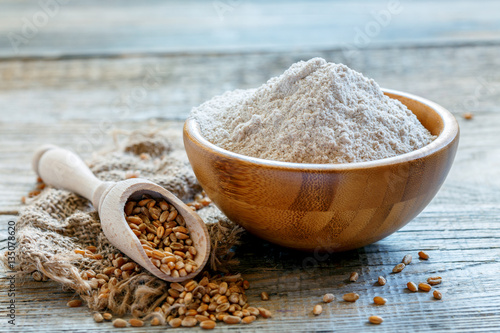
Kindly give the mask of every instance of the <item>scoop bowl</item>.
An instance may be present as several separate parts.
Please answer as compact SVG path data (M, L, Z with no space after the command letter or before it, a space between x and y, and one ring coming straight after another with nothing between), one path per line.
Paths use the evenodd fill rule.
M434 197L443 183L453 163L459 140L459 129L457 121L449 111L435 103L414 95L393 90L383 89L386 95L400 101L412 111L423 125L437 138L425 147L402 155L373 161L343 164L303 164L267 160L246 156L228 151L214 145L204 138L196 121L190 117L185 123L183 133L185 149L197 179L210 198L227 217L250 232L268 241L290 248L309 251L343 251L358 248L385 238L405 225L420 213Z
M104 182L96 178L87 166L76 154L53 145L43 145L35 152L32 162L34 170L43 180L48 185L73 192L90 200L99 214L102 230L109 241L122 252L158 278L171 282L181 282L194 277L201 272L207 262L210 252L210 241L206 225L198 215L173 194L162 187L146 179L135 178L116 182ZM130 228L125 218L124 209L127 199L140 200L144 193L155 199L163 199L173 206L183 218L198 252L194 260L197 266L196 270L184 276L175 277L166 274L155 266L145 252L140 241Z

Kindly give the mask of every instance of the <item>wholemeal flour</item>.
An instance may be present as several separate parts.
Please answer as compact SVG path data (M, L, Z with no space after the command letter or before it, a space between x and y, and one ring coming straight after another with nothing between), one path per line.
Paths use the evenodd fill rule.
M203 136L212 143L227 150L249 156L278 161L305 163L348 163L375 160L406 153L420 148L428 144L435 138L403 104L384 95L377 83L342 64L327 63L323 58L314 58L306 62L302 61L294 64L280 76L272 78L265 84L256 89L230 91L216 97L193 109L190 115L198 121Z

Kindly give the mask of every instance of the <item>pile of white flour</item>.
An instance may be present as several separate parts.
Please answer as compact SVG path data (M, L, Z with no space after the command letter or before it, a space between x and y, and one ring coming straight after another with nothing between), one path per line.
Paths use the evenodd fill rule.
M435 138L422 125L413 113L398 101L385 96L376 82L341 64L327 63L323 58L314 58L306 62L302 61L294 64L280 76L272 78L265 84L256 89L231 91L215 97L192 110L191 115L200 125L202 134L207 140L224 149L249 156L272 160L302 163L348 163L375 160L406 153L420 148L430 143Z

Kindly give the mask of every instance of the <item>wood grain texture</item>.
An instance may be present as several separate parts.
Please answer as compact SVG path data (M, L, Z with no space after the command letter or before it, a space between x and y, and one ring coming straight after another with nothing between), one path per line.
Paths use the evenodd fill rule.
M500 295L497 283L497 275L500 270L499 221L500 211L497 206L481 206L481 216L473 214L475 205L448 204L444 205L432 205L411 223L398 232L381 241L358 250L328 255L310 255L286 250L249 236L237 250L237 256L241 259L240 270L251 283L249 294L250 303L270 308L275 313L275 319L261 320L247 326L237 326L238 330L267 332L303 330L310 331L317 330L345 332L375 330L387 332L411 331L416 332L437 331L467 332L473 330L480 332L493 332L498 331ZM29 281L19 286L17 297L19 316L24 316L23 325L9 331L16 332L38 332L42 326L53 332L65 331L88 332L112 330L110 323L95 324L91 318L91 313L85 308L67 308L65 304L72 297L72 293L61 291L59 286L50 282L40 283ZM406 282L411 280L417 283L435 275L442 276L444 283L436 287L444 294L443 301L435 301L429 293L408 293L405 289ZM313 306L321 302L321 295L331 291L336 297L336 301L324 307L324 313L317 318L311 314ZM400 274L390 274L392 268L407 252L414 256L413 262ZM344 292L356 291L362 296L355 304L348 304L339 300ZM381 315L385 320L380 328L368 327L367 318L373 314ZM383 296L389 300L384 307L372 305L373 296ZM429 261L418 261L416 252L422 249L430 254ZM357 283L349 283L348 278L351 271L357 271L361 275ZM379 275L386 276L388 283L383 288L374 283ZM16 216L1 216L2 238L7 220L15 220ZM8 300L3 288L0 297L1 306L0 315L4 313L4 305ZM259 300L260 291L267 291L271 296L271 300L266 302ZM222 326L224 331L232 331L235 327ZM2 288L7 280L1 278ZM161 330L154 328L147 328L155 332Z
M102 199L102 194L113 184L107 184L97 179L80 157L68 150L52 145L42 145L34 152L32 161L33 169L45 184L57 188L64 189L77 194L91 201L97 210Z
M500 186L499 167L500 87L500 47L497 42L498 6L494 1L463 2L435 1L426 3L446 10L427 13L424 7L413 7L369 46L347 56L335 44L336 22L325 14L310 34L282 40L283 48L291 45L294 51L276 52L254 40L254 51L262 46L262 52L221 53L223 44L243 42L241 30L226 29L249 13L247 8L264 9L253 1L244 3L241 12L234 11L234 18L227 18L227 27L213 29L227 35L212 35L223 41L214 44L210 53L160 56L120 54L122 50L169 53L169 45L159 43L165 36L180 43L172 47L183 47L195 33L191 32L173 37L161 29L155 31L159 24L171 24L164 12L154 16L150 25L143 19L142 31L151 32L150 39L140 40L141 46L128 44L122 37L136 34L117 28L107 36L98 26L73 38L82 26L91 28L86 20L100 3L75 4L73 15L54 19L35 41L22 50L29 59L15 59L4 34L1 41L0 88L0 249L6 247L7 223L21 207L20 200L36 183L30 164L33 151L40 143L52 143L73 149L85 158L113 141L106 131L115 128L130 130L148 126L149 119L159 119L157 125L165 125L180 133L183 121L192 107L226 90L238 88L252 88L281 73L294 62L320 55L330 61L341 62L375 79L381 86L410 92L434 100L457 115L469 110L475 117L470 122L460 118L461 140L455 162L443 187L422 213L402 229L381 241L358 250L326 256L305 254L287 250L248 235L236 250L240 270L252 284L249 294L250 303L269 307L275 314L275 318L235 327L218 325L220 331L292 332L298 330L348 332L358 331L411 332L498 332L500 328L500 288L498 284L500 269ZM64 304L74 296L53 282L17 281L18 326L9 328L5 320L8 284L4 272L0 272L0 330L11 332L117 332L109 323L95 324L86 308L69 308ZM37 2L2 3L0 31L20 30L21 17L33 15ZM436 301L427 293L408 294L404 287L408 280L419 282L432 275L441 275L445 281L437 288L443 292L443 301ZM296 15L281 31L271 28L258 36L269 35L269 39L292 35L296 28L306 26ZM326 291L337 296L320 317L312 317L312 308ZM394 41L395 36L408 35L421 43L430 36L429 44L382 45L383 39ZM366 2L355 2L365 7L362 21L346 14L349 30L365 22L374 6ZM323 24L329 25L328 45L320 45L322 50L310 48ZM389 273L407 252L413 254L414 262L397 276ZM338 301L344 292L357 291L362 297L354 305ZM107 22L123 22L139 18L121 11ZM368 315L379 314L386 320L376 328L367 323ZM377 295L387 297L388 305L375 307L370 299ZM340 1L331 3L332 15L345 15ZM430 261L420 262L415 255L422 248L431 255ZM378 275L386 275L388 282L383 288L373 285ZM358 283L347 283L351 271L360 272ZM258 296L261 291L270 292L271 300L263 303ZM432 23L428 31L419 30L422 18ZM275 14L265 19L271 24L282 23ZM303 48L292 46L309 39L311 43ZM487 43L468 42L482 36ZM165 328L148 328L148 332L163 332ZM355 30L350 30L345 40L352 40ZM127 332L140 332L145 330L128 328ZM92 57L97 54L108 54L107 58ZM48 54L62 58L45 59ZM434 44L439 40L447 40L441 45ZM296 6L295 11L305 10Z
M136 178L118 182L113 186L110 189L100 201L99 210L99 215L101 220L104 233L111 243L132 259L161 279L171 282L181 282L193 278L201 272L208 260L210 253L210 243L208 231L206 226L202 219L178 198L170 192L158 185L144 179ZM154 198L163 198L171 205L175 207L178 212L184 219L186 226L189 230L189 234L194 243L198 252L194 260L197 265L197 269L183 277L176 277L166 274L154 265L144 251L142 245L129 227L127 222L123 217L123 211L126 202L129 198L139 200L142 194L146 194L150 195ZM123 231L125 228L128 232L126 237Z
M275 312L275 319L257 322L248 326L238 326L237 329L252 331L292 331L297 329L347 332L379 330L390 332L412 331L461 332L496 332L500 327L500 290L497 284L497 276L500 271L499 257L500 253L500 185L496 177L499 153L497 129L500 124L500 113L481 113L471 121L459 120L461 128L461 142L455 163L446 182L434 200L419 216L398 232L379 242L358 250L326 256L312 256L280 248L249 236L237 251L237 256L241 259L240 270L252 284L249 294L252 303L268 307ZM65 304L74 294L64 291L54 282L40 283L29 281L18 287L19 315L25 316L24 325L11 330L15 332L39 332L41 327L51 332L73 331L83 332L114 331L110 324L95 324L86 308L69 309ZM6 197L23 195L36 181L30 167L31 153L40 141L52 142L77 149L79 140L95 123L79 122L39 126L27 124L20 126L2 126L1 130L15 145L10 148L3 146L4 167L10 163L9 169L2 169L3 180L7 179L5 170L11 170L9 183L18 187L15 191L5 186L2 190ZM444 294L443 300L438 303L428 293L407 294L404 289L407 280L423 281L430 275L441 275L445 281L438 287ZM314 318L310 312L324 292L333 292L339 300L343 292L358 291L362 298L354 305L335 302L325 307L324 315ZM413 254L414 262L399 275L388 274L407 252ZM367 326L367 316L379 313L386 321L379 327ZM377 294L390 300L384 308L373 306L370 301ZM4 311L8 298L4 292L7 280L1 279L0 310ZM17 218L9 215L0 217L1 239L6 238L6 222ZM428 262L418 262L415 254L423 248L432 256ZM355 285L346 282L351 271L358 271L361 277ZM384 287L374 286L377 275L387 276L388 284ZM258 295L263 289L272 295L268 303L260 301ZM127 122L116 125L128 129L147 125ZM181 132L182 122L173 122L168 125L175 131ZM111 143L106 136L100 144ZM12 178L17 175L21 176L19 182ZM234 328L224 326L223 330L230 331ZM161 329L147 328L155 333ZM3 240L0 247L6 246Z
M21 205L21 197L26 195L29 191L34 189L34 184L36 176L31 166L31 161L34 151L43 143L51 143L71 149L85 158L89 157L99 147L113 144L112 136L97 130L99 123L91 122L66 122L62 121L51 125L36 124L24 124L15 126L4 122L0 122L0 146L2 157L0 161L0 199L1 205L0 214L16 214ZM138 128L136 123L121 123L123 129L129 129Z
M404 45L408 43L469 43L473 41L500 42L500 3L489 0L463 1L418 1L402 0L391 3L383 0L328 1L321 0L307 1L288 0L274 1L257 0L247 1L222 0L218 1L169 1L153 0L138 3L130 0L101 2L96 0L82 2L61 0L59 6L48 6L48 10L35 1L10 1L3 1L0 16L0 57L45 57L158 53L237 52L280 50L305 50L341 47L348 49L379 45Z
M375 80L383 87L412 93L435 101L452 112L459 115L466 111L494 113L500 101L500 73L494 68L500 68L500 45L474 47L421 47L365 49L348 57L340 50L270 53L255 53L216 55L210 54L161 57L151 56L141 57L46 60L12 60L0 61L0 102L2 106L0 122L19 123L37 123L41 126L52 123L69 124L83 120L97 123L92 132L95 141L99 139L100 130L128 120L145 121L153 118L161 120L184 120L192 108L227 90L256 88L273 76L279 75L295 62L319 56L333 62L341 62ZM4 137L0 137L0 143L6 142Z
M210 251L210 243L207 227L201 218L178 198L166 189L148 180L139 178L129 179L118 182L104 182L97 179L80 157L68 150L52 145L44 145L35 152L33 159L33 168L46 185L67 190L78 194L91 201L94 207L98 211L103 231L110 242L124 254L159 278L171 282L181 282L194 277L203 269L208 259ZM140 200L142 194L148 194L156 198L162 198L175 207L184 220L190 232L190 237L197 246L198 253L194 259L197 265L197 269L182 277L176 277L168 275L155 266L146 254L140 241L130 228L124 217L124 209L126 202L130 199Z
M274 243L291 248L310 251L344 251L361 247L382 239L399 229L420 213L432 199L443 183L453 162L458 144L459 129L456 120L447 110L432 102L414 95L391 90L384 92L390 97L398 100L408 107L428 130L437 137L433 142L419 150L403 155L385 159L358 163L318 165L269 161L236 154L218 147L205 140L195 119L188 119L184 127L184 145L195 175L207 194L226 216L255 235Z

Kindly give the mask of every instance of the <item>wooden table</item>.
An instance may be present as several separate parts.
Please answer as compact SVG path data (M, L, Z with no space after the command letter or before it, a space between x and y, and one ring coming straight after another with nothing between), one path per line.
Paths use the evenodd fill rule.
M30 167L31 152L40 144L49 142L73 149L85 157L112 142L109 129L133 129L166 124L178 132L190 108L228 89L256 87L298 60L319 56L334 62L342 62L376 80L382 86L421 95L445 106L457 116L461 127L460 147L452 170L438 195L421 214L400 231L381 241L358 250L324 256L291 251L245 236L243 244L236 249L241 272L252 284L249 294L250 302L267 307L274 312L274 318L236 327L219 325L221 331L326 331L345 332L376 331L399 332L445 331L462 332L500 332L500 179L499 175L500 159L500 79L499 4L489 1L462 2L434 1L423 4L402 1L403 10L367 44L348 54L345 45L353 45L355 28L364 29L373 19L369 11L387 9L385 2L259 2L233 2L221 18L212 3L152 2L145 4L92 2L61 4L58 11L38 33L16 51L5 37L0 43L0 249L7 248L7 221L16 221L21 198L34 186L35 176ZM16 281L17 326L7 325L8 283L6 272L2 270L0 284L0 330L16 332L81 332L114 331L110 324L95 324L86 308L66 308L66 301L74 295L52 282ZM21 32L23 17L31 18L42 9L35 3L7 1L0 12L0 33ZM431 293L409 293L405 286L408 281L421 282L434 275L443 276L443 300L433 300ZM328 291L336 295L337 300L324 306L324 314L315 318L311 310ZM413 263L400 274L389 274L407 253L414 255ZM354 305L340 301L342 294L356 291L362 296ZM379 326L370 325L366 319L373 314L381 315L385 322ZM377 295L388 298L387 306L375 306L372 300ZM378 275L385 275L388 281L385 287L375 285ZM430 254L428 262L416 259L420 249ZM346 280L354 270L361 275L354 284ZM261 291L267 291L272 299L264 303L258 296ZM165 328L148 328L141 330L129 328L124 331L161 331ZM467 121L460 116L465 112L473 112L474 119Z

